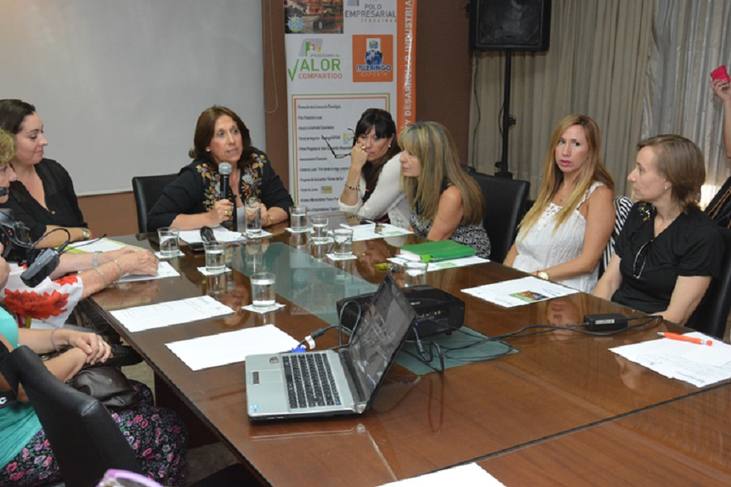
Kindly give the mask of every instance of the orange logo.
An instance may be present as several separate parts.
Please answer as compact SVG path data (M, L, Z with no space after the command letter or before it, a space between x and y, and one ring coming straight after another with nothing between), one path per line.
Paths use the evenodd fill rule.
M393 53L393 35L372 35L353 35L352 40L352 44L353 82L389 82L393 81L394 72Z

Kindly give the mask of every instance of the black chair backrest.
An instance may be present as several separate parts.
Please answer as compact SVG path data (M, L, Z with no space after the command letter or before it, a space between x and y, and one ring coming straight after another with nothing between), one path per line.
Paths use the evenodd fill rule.
M132 183L137 212L138 228L139 233L144 233L148 232L147 221L147 216L149 211L154 205L160 197L165 186L174 180L178 174L166 174L164 175L144 176L132 177Z
M479 185L482 190L486 206L485 217L483 223L491 242L491 250L490 259L496 262L502 262L514 240L517 227L524 213L526 203L531 183L527 181L487 175L477 172L470 168L469 172Z
M717 338L723 338L731 304L731 229L719 227L725 246L724 256L720 270L719 277L713 280L701 302L689 320L687 326Z
M27 347L21 346L4 356L0 362L0 370L11 385L15 378L23 387L42 425L59 465L66 486L94 487L110 467L142 473L139 462L121 431L104 406L97 400L63 383L50 373L39 357Z

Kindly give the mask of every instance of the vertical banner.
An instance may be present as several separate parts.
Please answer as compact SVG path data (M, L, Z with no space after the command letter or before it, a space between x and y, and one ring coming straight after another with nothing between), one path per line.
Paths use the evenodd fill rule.
M369 108L380 108L391 112L399 128L415 119L415 56L416 0L285 0L285 46L287 71L290 189L295 201L315 211L336 210L349 165L355 125L362 112Z

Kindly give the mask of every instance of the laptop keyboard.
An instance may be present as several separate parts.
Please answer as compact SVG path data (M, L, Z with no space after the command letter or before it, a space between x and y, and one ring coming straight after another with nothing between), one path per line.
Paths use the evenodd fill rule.
M283 361L290 407L294 409L319 406L342 405L339 397L329 362L323 353L304 353L295 355L284 355Z

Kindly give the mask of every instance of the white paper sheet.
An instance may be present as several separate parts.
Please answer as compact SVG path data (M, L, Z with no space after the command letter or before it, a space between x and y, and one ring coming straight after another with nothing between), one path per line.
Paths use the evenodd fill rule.
M182 323L200 320L233 313L232 309L209 296L201 296L185 299L112 311L111 314L131 332L135 332Z
M165 345L188 366L192 371L244 361L249 354L276 353L290 350L296 346L298 342L288 334L282 331L272 324L223 333L214 335L169 343Z
M246 238L239 232L234 232L222 227L215 227L213 231L215 239L220 242L234 242L243 240ZM189 244L202 243L202 240L200 234L200 230L186 230L179 232L179 238Z
M353 229L353 241L360 241L406 235L414 233L397 226L389 224L380 224L379 226L381 230L380 232L375 232L376 224L374 223L365 223L367 224L353 225L341 224L341 227Z
M393 482L382 484L382 487L441 487L451 485L463 487L478 487L503 486L505 485L475 463L462 465L419 476Z
M153 276L132 274L126 275L119 279L118 282L123 283L139 281L162 279L172 277L177 277L180 275L172 266L172 265L165 261L159 261L158 264L157 274Z
M713 346L702 345L664 338L612 348L611 351L633 362L648 368L666 377L681 380L696 386L701 387L731 378L731 346L698 332L692 332L684 335L706 339L713 339Z
M91 240L79 241L69 244L68 248L72 249L72 251L86 253L103 252L116 250L128 246L138 248L118 241L107 238L102 238L98 240L94 239Z
M427 272L438 271L451 268L461 267L489 262L490 260L475 256L446 260L441 261L429 262L427 269ZM388 261L398 265L404 265L407 261L407 259L396 257L389 257Z
M465 289L461 291L503 307L513 307L577 293L577 290L570 288L535 277L527 277Z

